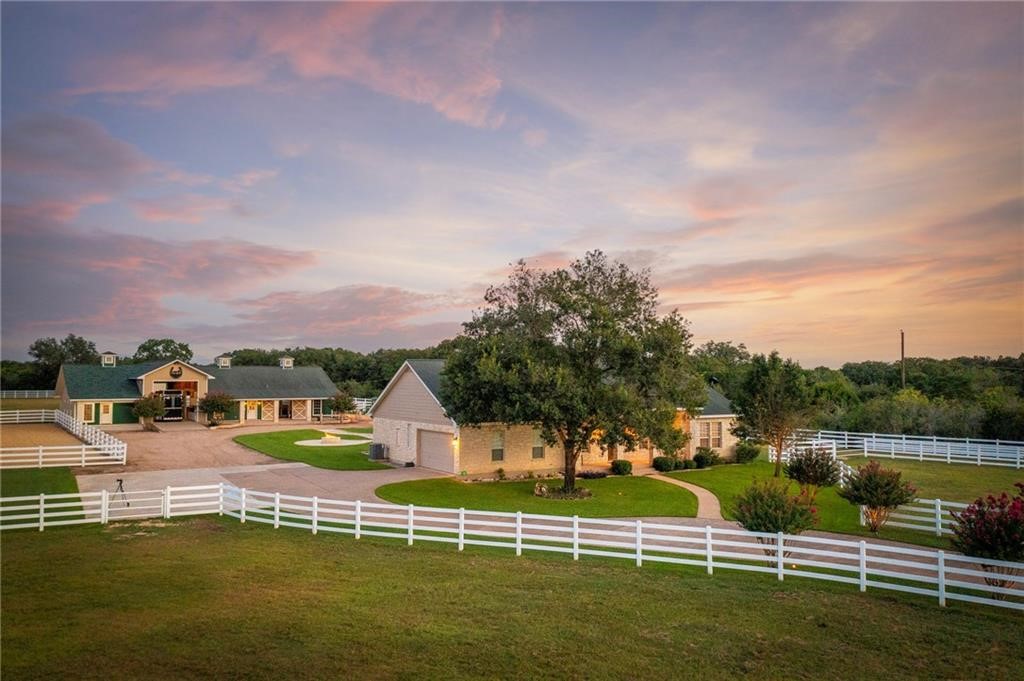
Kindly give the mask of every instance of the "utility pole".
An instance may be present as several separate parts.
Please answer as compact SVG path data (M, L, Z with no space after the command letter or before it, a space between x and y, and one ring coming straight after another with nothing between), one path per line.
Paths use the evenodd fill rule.
M904 389L906 388L905 353L905 337L904 330L900 328L901 350L901 388Z

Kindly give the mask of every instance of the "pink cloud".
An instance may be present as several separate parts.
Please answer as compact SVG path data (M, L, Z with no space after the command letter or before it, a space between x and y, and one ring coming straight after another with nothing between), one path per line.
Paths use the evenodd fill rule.
M131 204L137 216L142 219L151 222L178 222L192 224L204 223L208 213L228 210L234 205L232 201L224 198L192 194L186 194L155 199L132 200Z

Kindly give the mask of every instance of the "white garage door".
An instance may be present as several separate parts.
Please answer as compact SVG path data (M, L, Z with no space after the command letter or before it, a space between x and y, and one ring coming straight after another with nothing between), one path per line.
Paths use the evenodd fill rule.
M418 465L427 468L448 472L454 472L454 459L452 449L452 433L419 430L418 435Z

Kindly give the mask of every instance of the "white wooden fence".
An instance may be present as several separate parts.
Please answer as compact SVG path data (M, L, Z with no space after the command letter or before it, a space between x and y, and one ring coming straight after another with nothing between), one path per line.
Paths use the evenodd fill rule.
M944 438L940 437L819 430L801 430L796 432L799 438L834 441L842 449L862 451L864 456L886 456L895 458L981 465L1009 466L1019 469L1024 467L1024 441Z
M60 410L16 410L12 411L0 411L0 425L8 424L55 423L84 442L78 445L39 445L24 447L0 447L0 468L35 468L65 466L83 466L124 464L126 460L127 444L100 429L80 421Z
M955 522L952 512L961 512L968 507L968 504L937 499L917 499L910 503L900 506L890 514L885 526L890 526L930 532L940 537L953 534L952 527ZM860 510L860 525L867 525L863 506Z
M357 411L364 414L368 412L376 400L378 398L352 398Z
M222 513L243 522L256 522L319 533L326 532L397 539L411 545L417 541L450 543L462 551L467 545L505 548L520 556L525 551L557 552L573 557L596 556L629 560L639 567L646 562L697 566L712 574L717 570L740 570L772 574L779 580L796 577L825 580L873 589L894 590L936 598L941 606L951 599L1024 610L1024 579L993 573L998 570L1024 575L1024 563L971 558L945 551L821 537L749 532L737 529L649 522L397 505L326 499L255 491L224 484L211 486L175 487L117 495L106 492L65 495L40 495L0 499L0 530L27 528L43 530L47 527L157 516L168 518L207 513Z
M55 390L0 390L0 399L27 399L50 398L55 397Z
M837 447L835 441L827 440L812 439L810 440L795 440L787 443L782 454L782 462L787 462L794 453L802 452L813 449L828 451L833 459L838 462L840 473L840 484L845 484L851 475L855 473L854 469L839 458L837 454ZM776 458L775 448L769 444L768 451L769 460L774 462Z

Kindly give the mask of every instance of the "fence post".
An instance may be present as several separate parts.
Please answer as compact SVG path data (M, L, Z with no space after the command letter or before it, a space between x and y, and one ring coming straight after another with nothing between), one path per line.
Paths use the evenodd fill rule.
M942 526L941 522L942 516L941 500L937 498L934 501L935 532L937 537L942 537Z
M779 581L784 581L784 550L783 546L784 542L784 535L781 531L777 533L777 577Z
M408 508L407 523L408 521L407 544L409 545L413 545L414 535L414 505L409 503Z
M859 587L861 592L866 591L867 585L867 546L865 541L862 539L859 543Z
M314 496L312 499L312 525L311 530L314 535L318 533L318 497Z
M579 560L579 519L577 515L573 515L573 521L572 526L573 560Z
M242 488L240 491L240 522L245 524L246 520L246 489Z
M458 551L464 551L465 535L465 511L464 507L460 507L458 517Z
M224 483L220 482L218 485L218 515L223 517L224 509Z
M522 556L522 516L521 511L516 511L515 532L515 548L516 556Z
M977 445L977 465L980 466L982 462L981 457L981 444Z
M355 539L360 539L361 535L361 500L356 500L355 505Z
M108 490L104 489L101 492L101 523L106 524L109 519L109 494Z
M862 526L866 525L864 510L864 505L858 506L859 518L859 525Z
M919 461L923 461L923 442L919 442Z
M862 440L863 449L863 453L866 458L868 454L868 443L866 438Z
M951 463L951 442L947 441L946 446L946 461L947 463Z
M40 492L39 497L39 526L38 528L41 533L44 530L45 522L45 494Z
M83 443L81 446L81 466L85 467L86 463L86 445Z
M643 559L642 556L642 520L636 520L635 527L635 540L636 562L636 567L641 567Z
M273 527L278 530L280 521L280 493L276 491L274 496L273 519Z
M171 503L170 494L171 496L170 486L166 486L164 490L164 502L163 517L166 519L170 518L171 510Z
M709 575L713 574L713 560L712 537L712 529L710 525L706 525L705 529L706 549L706 560L707 572Z
M937 556L937 573L938 591L939 605L945 608L946 604L945 566L944 553L944 550L939 550Z

